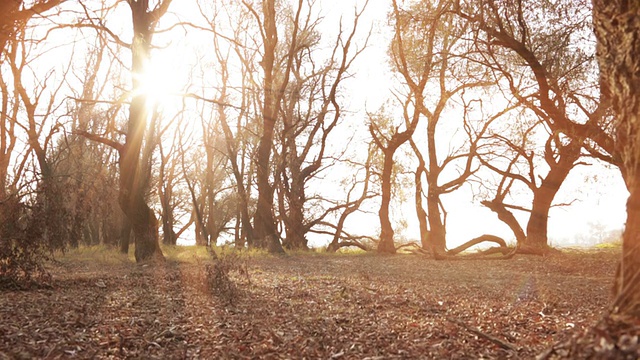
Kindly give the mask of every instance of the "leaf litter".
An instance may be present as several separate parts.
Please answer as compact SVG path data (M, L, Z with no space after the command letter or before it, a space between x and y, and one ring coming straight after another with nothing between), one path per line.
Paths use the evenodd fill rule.
M287 358L328 359L412 359L417 358L486 359L533 358L556 343L567 340L593 326L606 310L619 252L603 251L554 255L549 257L521 256L508 261L438 261L415 255L380 256L376 255L308 255L237 257L231 260L240 266L219 266L199 263L173 262L156 266L69 261L52 265L53 287L45 289L0 292L0 359L59 358L246 358L283 359Z

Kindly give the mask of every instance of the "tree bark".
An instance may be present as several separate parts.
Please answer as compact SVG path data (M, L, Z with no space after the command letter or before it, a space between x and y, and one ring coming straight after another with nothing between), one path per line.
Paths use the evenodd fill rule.
M427 138L429 166L429 171L426 176L428 189L427 196L427 200L428 220L430 228L428 243L429 248L434 252L438 253L442 253L446 252L446 230L442 220L442 216L440 210L440 197L441 191L438 187L438 180L441 170L438 160L436 145L436 131L437 121L430 119L427 128Z
M414 201L417 217L418 217L420 234L421 244L422 249L427 250L429 249L429 238L430 236L428 222L428 215L423 206L423 187L422 178L423 174L427 174L426 165L423 157L413 139L410 139L411 146L418 160L418 165L416 168L414 179Z
M441 217L439 194L433 189L429 187L427 198L428 219L430 228L427 246L433 251L441 253L446 252L446 230Z
M291 168L293 173L291 188L287 196L289 203L289 207L286 216L286 246L288 249L303 250L308 250L308 242L305 236L306 232L304 221L304 216L303 211L305 199L304 186L304 181L299 171L293 171L295 166L294 164Z
M131 227L129 222L126 216L121 217L123 218L121 225L120 242L119 244L120 248L120 252L124 254L128 254L129 250L130 241L131 235Z
M621 170L630 195L627 201L627 221L623 234L622 257L619 267L614 288L615 299L612 305L612 312L632 319L636 321L640 318L640 70L640 5L638 1L618 0L594 0L594 27L597 39L597 55L600 71L602 101L609 101L615 116L614 127L616 134L616 149L622 160Z

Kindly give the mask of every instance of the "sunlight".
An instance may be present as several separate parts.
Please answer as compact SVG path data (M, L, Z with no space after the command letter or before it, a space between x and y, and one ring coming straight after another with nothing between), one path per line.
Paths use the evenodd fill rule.
M157 106L165 106L169 103L175 101L173 98L179 97L181 92L188 81L187 77L182 69L184 65L178 63L177 59L169 56L155 56L145 65L145 72L139 75L140 85L137 94L145 95L147 98L147 103L149 108Z

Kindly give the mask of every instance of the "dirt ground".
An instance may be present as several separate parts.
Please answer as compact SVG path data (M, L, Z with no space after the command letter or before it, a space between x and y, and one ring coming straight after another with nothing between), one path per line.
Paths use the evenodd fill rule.
M596 323L606 309L619 252L615 250L593 250L544 257L519 256L507 261L489 260L437 261L418 255L350 255L228 256L218 265L207 259L170 260L164 265L138 265L127 261L64 258L51 266L53 287L20 291L0 290L0 358L204 358L410 359L417 358L533 358L556 342L564 340Z

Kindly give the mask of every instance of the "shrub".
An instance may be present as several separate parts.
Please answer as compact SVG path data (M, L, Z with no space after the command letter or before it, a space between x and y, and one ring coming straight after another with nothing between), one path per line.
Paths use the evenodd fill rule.
M233 275L240 275L249 281L247 266L245 261L243 261L238 253L230 252L213 257L213 255L210 263L205 264L205 272L207 288L211 293L219 298L227 305L232 305L241 297L241 291L238 287Z
M39 235L40 231L35 234L31 231L33 227L32 215L28 208L18 196L9 196L0 201L0 288L25 288L35 283L48 284L50 277L42 262L47 258L47 253L41 243Z

